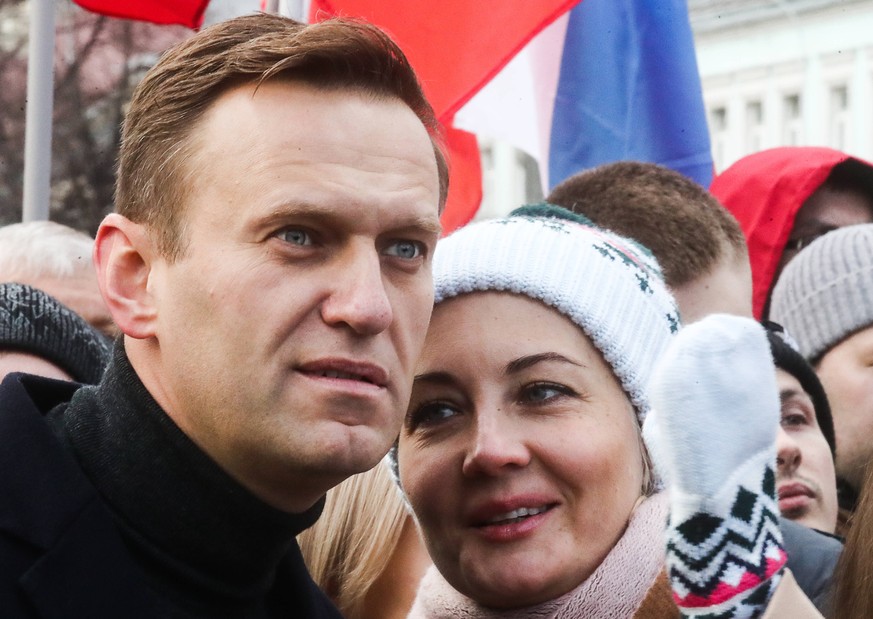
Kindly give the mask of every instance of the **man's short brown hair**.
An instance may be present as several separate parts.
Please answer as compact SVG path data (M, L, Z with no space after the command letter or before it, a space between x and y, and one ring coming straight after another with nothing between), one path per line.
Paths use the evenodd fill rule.
M440 182L440 208L444 204L448 186L448 166L440 144L438 123L404 54L390 38L376 27L362 22L338 19L307 25L277 15L253 14L216 24L169 50L149 72L134 93L124 124L116 191L116 211L133 221L148 226L162 254L173 261L184 252L184 223L181 215L196 169L188 163L195 151L192 135L205 112L225 91L243 84L258 84L269 79L295 81L326 90L346 90L377 98L398 98L419 117L433 141Z
M650 249L662 267L666 283L673 288L689 283L711 271L728 249L732 248L735 256L744 256L747 252L745 239L737 221L711 194L698 184L679 173L655 164L636 162L619 162L602 166L576 174L555 187L547 198L548 202L570 209L591 219L595 224L636 240Z

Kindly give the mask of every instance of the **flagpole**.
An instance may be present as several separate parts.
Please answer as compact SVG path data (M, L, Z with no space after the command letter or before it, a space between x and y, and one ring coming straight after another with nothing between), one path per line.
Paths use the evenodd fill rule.
M51 151L53 96L53 69L55 34L54 23L54 0L30 0L30 18L29 31L24 175L22 221L48 220L49 214L51 171Z

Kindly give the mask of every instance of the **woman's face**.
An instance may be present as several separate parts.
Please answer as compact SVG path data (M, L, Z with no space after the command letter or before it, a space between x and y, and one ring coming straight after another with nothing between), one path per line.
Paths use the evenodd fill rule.
M581 329L553 309L526 297L506 293L477 292L446 301L436 307L417 369L412 398L400 437L399 462L403 487L420 522L432 560L453 587L487 607L516 608L558 597L584 581L598 566L622 534L643 486L643 455L633 409L613 373Z

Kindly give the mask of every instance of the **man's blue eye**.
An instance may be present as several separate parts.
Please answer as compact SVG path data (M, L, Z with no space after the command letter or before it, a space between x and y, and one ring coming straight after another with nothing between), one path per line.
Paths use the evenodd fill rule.
M407 260L415 259L422 255L423 251L420 243L412 241L400 241L389 246L386 252L389 255L398 257Z
M277 237L284 241L296 245L311 245L311 240L309 234L305 231L297 229L288 229L280 232Z

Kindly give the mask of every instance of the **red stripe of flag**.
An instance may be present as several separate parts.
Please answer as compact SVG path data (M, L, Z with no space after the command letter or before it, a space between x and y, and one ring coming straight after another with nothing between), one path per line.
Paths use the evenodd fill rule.
M407 55L438 118L445 128L451 168L451 180L448 201L442 219L444 232L448 233L469 221L478 209L481 198L481 171L475 135L452 128L451 121L455 113L485 84L496 75L517 52L545 27L580 0L509 0L489 1L447 0L411 3L406 0L311 0L310 21L315 22L334 16L361 18L384 29Z
M73 0L81 7L93 12L113 17L131 19L161 24L178 24L194 29L202 25L203 15L210 0Z

